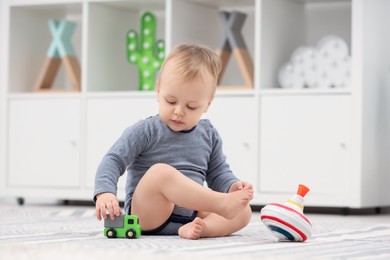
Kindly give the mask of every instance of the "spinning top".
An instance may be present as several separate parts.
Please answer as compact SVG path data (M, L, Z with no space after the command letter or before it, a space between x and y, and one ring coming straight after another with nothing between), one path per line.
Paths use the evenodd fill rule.
M283 204L277 203L271 203L262 208L260 218L265 225L279 241L295 241L299 242L304 241L310 238L312 226L308 218L303 214L304 204L304 197L310 189L305 186L300 184L298 188L297 194L292 197Z

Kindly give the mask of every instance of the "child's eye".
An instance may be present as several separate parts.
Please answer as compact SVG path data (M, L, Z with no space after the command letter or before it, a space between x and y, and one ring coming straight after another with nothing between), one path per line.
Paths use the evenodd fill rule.
M187 109L194 110L198 108L196 107L186 106L189 108Z
M170 100L166 100L167 103L172 105L176 103L175 101Z

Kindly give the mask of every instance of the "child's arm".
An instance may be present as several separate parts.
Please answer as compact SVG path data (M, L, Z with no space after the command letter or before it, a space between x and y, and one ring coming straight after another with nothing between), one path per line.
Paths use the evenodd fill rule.
M100 220L102 219L102 216L105 220L107 217L107 209L109 214L109 215L112 220L116 218L114 217L117 216L121 215L121 211L117 197L117 196L111 193L101 193L97 195L96 196L96 215L99 221Z
M94 195L93 199L96 205L96 215L99 220L107 218L107 213L113 219L121 213L117 196L117 184L119 179L126 171L126 167L133 162L136 157L141 153L149 137L146 133L151 132L146 130L145 120L125 129L121 136L114 144L104 156L97 169L95 180Z

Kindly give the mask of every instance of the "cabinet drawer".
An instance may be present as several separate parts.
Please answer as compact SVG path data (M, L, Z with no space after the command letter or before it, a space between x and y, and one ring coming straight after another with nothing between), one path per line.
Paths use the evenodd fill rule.
M80 185L79 159L80 155L80 149L79 145L80 135L80 101L71 99L33 99L9 100L8 150L8 181L10 185L21 185L31 187L75 187Z
M209 118L214 126L215 126L222 139L224 152L227 157L227 161L235 175L242 180L249 181L254 185L256 181L257 169L256 171L257 164L256 160L257 148L257 136L256 132L257 126L257 122L256 101L255 97L234 97L222 96L216 98L213 102L209 110L205 115L205 118Z
M349 165L350 154L348 150L350 142L350 95L277 95L261 96L261 110L260 115L261 119L260 134L260 172L259 187L262 192L288 192L299 183L303 183L312 188L313 192L323 194L330 193L334 195L347 192L348 182L350 178Z

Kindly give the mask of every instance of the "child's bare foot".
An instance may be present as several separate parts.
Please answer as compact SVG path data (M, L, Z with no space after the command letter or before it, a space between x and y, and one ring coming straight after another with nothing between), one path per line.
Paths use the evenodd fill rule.
M180 237L188 239L192 239L195 240L200 238L203 230L204 230L206 226L204 221L201 218L197 217L193 220L193 221L184 225L180 227L178 232Z
M250 201L251 200L253 195L253 191L244 189L243 190L239 190L225 194L226 195L221 203L221 207L222 207L221 211L219 214L224 217L228 219L231 219L235 217L239 212L241 210L246 206L247 206Z

